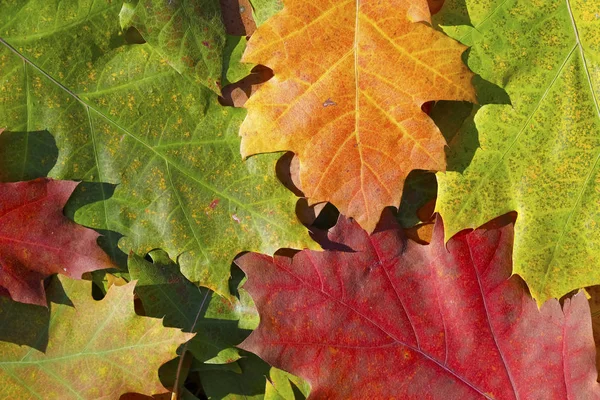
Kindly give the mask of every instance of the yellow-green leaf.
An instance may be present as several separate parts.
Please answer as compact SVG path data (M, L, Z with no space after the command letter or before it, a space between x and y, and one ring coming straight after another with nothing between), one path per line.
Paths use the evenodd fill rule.
M600 104L600 2L583 0L509 1L497 0L484 2L466 0L473 28L470 34L473 45L469 58L469 67L487 80L504 88L510 97L511 105L492 104L482 107L475 118L480 146L464 172L438 173L439 186L438 210L444 218L447 239L462 229L477 227L496 217L513 210L518 213L515 229L514 271L526 280L534 297L541 303L550 297L560 297L573 289L597 283L600 279L600 211Z
M190 339L193 335L170 328L165 328L160 320L136 315L133 305L134 282L122 287L113 286L102 301L96 301L91 296L91 282L60 279L66 293L61 302L52 304L48 335L49 339L44 352L37 349L4 342L0 343L0 399L117 399L126 392L161 393L165 391L158 378L158 369L162 364L176 356L175 351L180 344ZM48 339L43 329L38 334L38 340ZM55 280L53 290L60 291L60 285ZM21 314L18 318L27 319L28 314Z

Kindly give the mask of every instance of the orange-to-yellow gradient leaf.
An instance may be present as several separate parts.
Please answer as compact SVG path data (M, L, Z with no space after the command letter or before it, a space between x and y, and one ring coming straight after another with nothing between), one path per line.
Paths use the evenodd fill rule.
M241 128L243 157L259 153L291 150L299 156L302 189L311 203L330 201L346 215L355 218L368 232L374 229L384 207L399 205L405 178L412 169L445 171L444 138L433 122L420 108L426 102L436 100L459 100L476 101L471 82L472 74L463 63L461 57L465 47L430 27L430 12L426 0L394 0L378 1L344 0L287 0L282 11L259 28L250 41L243 61L266 65L276 73L247 103L248 115Z

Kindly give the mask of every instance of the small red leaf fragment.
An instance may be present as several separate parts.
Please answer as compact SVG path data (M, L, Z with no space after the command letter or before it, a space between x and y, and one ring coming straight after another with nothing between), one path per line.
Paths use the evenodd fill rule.
M245 288L252 296L260 312L261 324L239 347L257 354L272 365L305 378L312 386L311 399L567 399L599 399L600 394L593 354L594 350L589 306L582 292L565 302L562 310L557 300L548 301L539 311L519 277L511 277L513 226L460 233L444 245L442 220L438 218L430 245L423 246L407 240L388 215L370 237L354 222L341 218L329 238L331 242L344 244L355 251L301 251L291 258L281 255L271 257L254 253L245 254L235 261L249 276Z
M96 270L109 268L113 266L109 258L96 243L99 234L92 230L76 224L63 215L63 208L78 183L71 181L57 181L49 179L39 179L31 181L14 183L0 183L0 287L4 287L15 301L46 306L46 300L42 280L56 272L79 280L83 273Z

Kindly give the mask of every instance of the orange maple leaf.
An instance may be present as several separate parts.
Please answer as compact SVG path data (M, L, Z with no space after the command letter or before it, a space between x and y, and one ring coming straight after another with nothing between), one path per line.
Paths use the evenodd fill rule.
M299 155L301 186L311 204L330 201L344 214L355 218L368 232L374 229L385 206L399 206L405 178L412 169L445 171L444 139L436 125L420 108L426 102L436 100L465 100L475 102L475 93L471 83L472 74L460 59L466 47L428 26L430 15L427 0L394 0L378 1L344 0L288 0L284 9L255 32L244 55L244 61L269 66L276 74L246 104L248 115L241 128L242 143L241 152L244 157L259 153L289 150Z

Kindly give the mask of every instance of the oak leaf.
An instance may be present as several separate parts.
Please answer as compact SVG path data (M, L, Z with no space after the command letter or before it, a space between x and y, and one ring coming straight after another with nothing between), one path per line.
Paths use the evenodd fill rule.
M164 363L175 357L177 347L193 336L172 328L165 328L159 320L136 315L133 304L133 282L121 287L113 286L102 301L95 301L91 295L91 282L61 279L64 293L57 282L53 282L50 289L63 294L60 303L52 303L49 332L38 331L39 340L49 340L44 352L32 348L4 342L0 343L0 399L118 399L120 395L128 392L161 393L165 391L158 377L158 368ZM29 315L25 314L19 317L26 319ZM60 297L55 293L53 299Z
M249 277L245 287L254 298L261 317L260 326L240 345L243 349L254 352L271 364L306 379L311 385L311 398L344 399L359 398L448 399L599 399L600 389L597 383L589 306L582 292L566 300L562 310L558 301L550 300L539 311L520 278L511 276L512 224L498 229L463 232L445 244L441 219L437 221L431 245L423 246L406 240L390 218L384 219L371 237L354 222L342 217L330 235L331 241L344 244L352 250L320 252L305 250L290 257L247 253L236 261Z
M428 26L430 16L427 1L399 0L380 2L292 0L285 3L285 9L258 28L250 40L244 57L244 61L265 65L274 70L275 77L264 85L247 103L248 115L241 127L242 144L241 151L244 157L259 153L289 150L300 156L302 188L311 203L330 201L346 215L355 218L368 232L374 229L385 206L399 206L405 178L412 169L445 171L444 139L433 122L421 109L424 103L434 100L476 100L470 81L472 74L462 62L461 55L465 47Z
M92 230L76 224L63 215L63 208L78 183L71 181L57 181L49 179L39 179L31 181L12 183L0 183L0 288L5 288L15 301L46 306L46 301L43 280L56 272L79 280L85 272L114 267L109 258L96 243L99 234Z
M460 149L455 150L454 163L465 165L464 170L438 173L439 193L436 209L444 218L447 238L464 229L477 227L508 212L516 211L518 215L515 227L514 271L526 281L534 297L540 304L550 298L559 298L575 289L596 284L600 281L600 228L598 221L600 170L600 30L600 1L562 0L512 2L467 0L465 4L473 27L463 26L451 32L472 44L468 65L483 78L504 89L510 97L510 104L486 104L476 113L474 124L465 124L457 136L469 136L469 130L476 129L478 141L474 155ZM461 13L460 1L455 1L446 18L452 24ZM480 99L488 96L491 90L482 87L478 94Z

